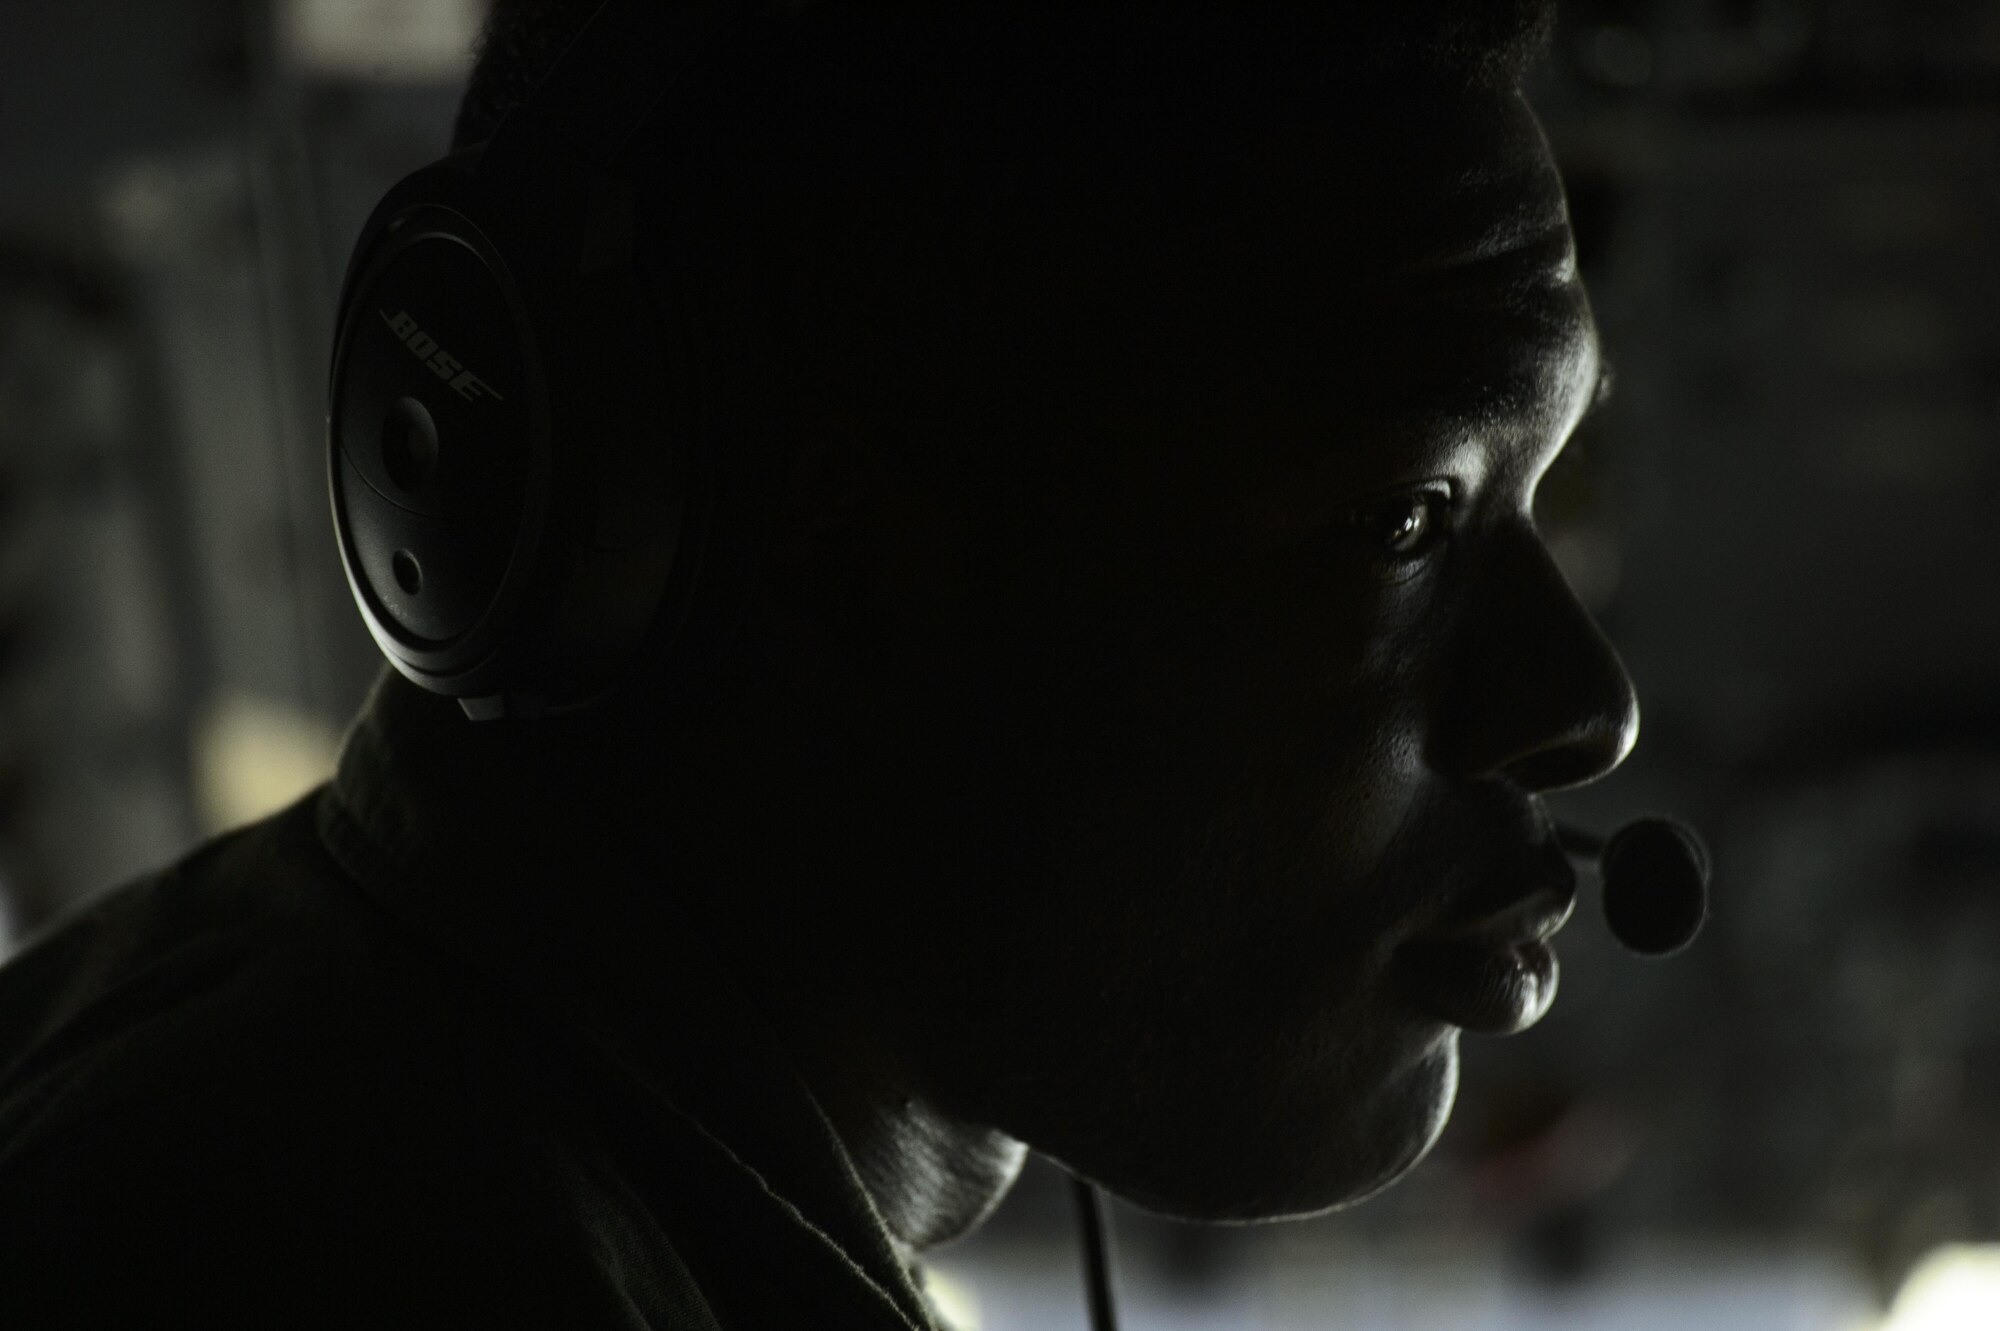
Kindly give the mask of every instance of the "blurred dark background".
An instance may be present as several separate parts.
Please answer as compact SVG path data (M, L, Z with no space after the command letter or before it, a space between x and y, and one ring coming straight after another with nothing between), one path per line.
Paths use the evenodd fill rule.
M1263 1230L1198 1230L1120 1214L1132 1327L1976 1328L1999 1325L2000 1127L2000 523L2000 4L1960 0L1565 0L1560 37L1533 90L1569 180L1581 254L1617 385L1545 486L1541 513L1572 580L1625 652L1647 709L1639 755L1612 782L1567 800L1568 815L1594 825L1670 810L1707 830L1720 866L1715 918L1700 944L1668 964L1617 956L1585 904L1565 938L1563 993L1550 1020L1502 1046L1472 1041L1458 1116L1432 1161L1376 1202L1316 1222ZM0 893L8 945L103 888L286 802L321 779L378 663L338 573L320 470L320 396L333 292L353 234L380 189L444 145L479 0L0 0ZM982 1235L939 1256L948 1295L989 1331L1082 1325L1061 1190L1038 1168Z

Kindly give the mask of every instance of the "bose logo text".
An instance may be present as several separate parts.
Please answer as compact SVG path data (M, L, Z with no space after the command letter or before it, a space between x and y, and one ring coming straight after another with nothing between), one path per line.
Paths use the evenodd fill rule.
M463 366L461 362L440 347L436 340L425 333L408 313L400 310L393 316L378 308L378 313L390 330L413 354L463 398L473 402L488 395L496 400L505 400L503 395Z

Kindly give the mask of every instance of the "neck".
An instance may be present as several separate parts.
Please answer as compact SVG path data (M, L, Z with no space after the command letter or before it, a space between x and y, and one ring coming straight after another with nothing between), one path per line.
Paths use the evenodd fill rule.
M785 1038L802 1077L826 1113L893 1238L914 1252L961 1237L974 1229L996 1208L1019 1174L1027 1149L1019 1142L989 1126L965 1122L946 1113L893 1072L871 1037L834 1034L821 1019L802 1029L795 1022Z
M783 938L815 940L808 952L792 953L769 932L765 915L744 918L725 906L701 921L763 1008L801 1078L822 1108L894 1240L914 1252L970 1233L997 1206L1019 1173L1027 1148L996 1129L956 1118L938 1109L904 1070L884 1021L868 1017L850 985L825 973L825 948L854 961L867 926L849 908L816 915L809 906ZM824 872L814 855L835 854L836 839L804 835L809 810L822 808L824 798L800 802L745 777L744 767L722 757L729 745L707 746L697 734L683 734L675 748L679 761L663 767L644 736L565 749L561 761L573 780L610 810L617 825L672 847L669 858L700 880L779 881ZM684 899L677 909L697 912L700 903ZM791 836L772 836L773 826L790 828ZM784 770L776 763L762 765L761 774ZM618 744L638 744L637 753L622 752Z

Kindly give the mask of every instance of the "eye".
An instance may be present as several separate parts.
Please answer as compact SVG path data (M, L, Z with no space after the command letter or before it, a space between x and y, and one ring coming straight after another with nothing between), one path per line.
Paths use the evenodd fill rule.
M1353 510L1349 520L1355 535L1371 553L1395 566L1410 564L1425 556L1445 533L1448 525L1452 496L1448 486L1433 484L1400 491L1362 503Z

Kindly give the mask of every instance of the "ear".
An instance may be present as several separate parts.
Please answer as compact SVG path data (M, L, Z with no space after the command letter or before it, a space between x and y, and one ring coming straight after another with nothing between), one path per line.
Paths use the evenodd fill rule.
M854 629L881 551L881 526L893 505L891 494L898 484L877 435L848 410L817 399L801 404L790 459L783 473L765 565L765 600L768 610L788 628L838 636Z

